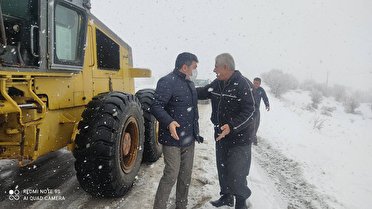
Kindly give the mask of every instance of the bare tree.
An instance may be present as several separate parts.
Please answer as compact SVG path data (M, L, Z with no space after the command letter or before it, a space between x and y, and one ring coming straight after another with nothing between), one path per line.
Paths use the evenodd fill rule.
M261 76L263 80L270 88L275 97L280 98L281 95L289 90L297 88L299 84L296 78L293 76L289 74L283 73L282 71L278 70L272 70L270 71L261 75Z

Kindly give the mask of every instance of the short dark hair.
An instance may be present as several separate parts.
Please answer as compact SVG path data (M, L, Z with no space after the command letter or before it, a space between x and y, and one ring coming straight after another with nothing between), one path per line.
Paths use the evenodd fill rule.
M197 56L191 53L187 52L182 52L184 53L179 54L176 59L175 65L175 69L179 70L179 68L180 70L185 63L188 67L189 66L191 65L193 61L198 62L198 60Z
M253 79L255 80L253 81L257 81L261 83L261 78L257 77Z

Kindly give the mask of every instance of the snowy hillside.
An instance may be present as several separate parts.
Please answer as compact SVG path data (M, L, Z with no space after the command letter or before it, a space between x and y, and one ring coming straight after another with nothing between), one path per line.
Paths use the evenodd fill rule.
M295 167L299 172L303 171L303 176L308 184L303 184L320 194L317 198L332 208L345 208L364 209L371 208L372 202L372 174L372 165L369 161L372 157L372 112L370 104L362 104L357 110L360 114L346 114L342 105L331 98L324 98L317 110L309 110L311 100L308 92L293 91L285 94L280 101L269 94L271 105L271 112L261 111L261 124L258 135L263 138L259 151L262 147L269 146L295 162L288 172ZM311 195L309 199L309 205L317 208L317 204L312 204ZM261 160L266 163L271 159ZM292 194L285 194L288 198ZM300 184L298 191L302 189ZM282 193L286 192L285 188Z

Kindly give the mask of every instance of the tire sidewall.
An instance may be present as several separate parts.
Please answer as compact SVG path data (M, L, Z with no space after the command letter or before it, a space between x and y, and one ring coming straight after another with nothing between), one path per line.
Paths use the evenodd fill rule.
M151 114L150 109L154 100L155 93L155 89L140 89L136 94L136 96L139 100L142 106L144 122L145 134L144 151L144 155L143 160L147 162L153 162L157 161L160 157L162 153L162 146L159 142L158 139L157 128L155 124L158 123L155 117Z
M144 121L142 117L142 110L141 112L140 107L135 101L131 101L127 108L123 111L121 115L119 115L120 119L120 126L119 131L116 135L116 139L115 140L116 144L115 157L115 163L116 163L115 167L117 171L117 179L121 185L130 186L133 182L138 173L142 159L143 154L144 138L144 129L143 125ZM137 155L136 159L135 164L130 173L126 173L122 170L121 165L121 138L125 128L127 121L130 117L134 117L137 123L139 132L138 142L139 146L137 149Z

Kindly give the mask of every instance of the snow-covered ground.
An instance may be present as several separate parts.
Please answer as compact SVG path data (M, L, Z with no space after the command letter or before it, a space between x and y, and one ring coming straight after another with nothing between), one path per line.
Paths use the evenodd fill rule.
M372 165L369 161L372 157L372 112L370 104L362 104L357 110L360 114L351 114L345 113L342 105L331 98L324 98L319 106L318 110L307 110L311 102L309 92L297 91L293 91L284 95L280 101L269 94L271 106L271 112L261 111L261 125L258 133L263 139L263 143L261 147L269 146L281 153L287 158L294 161L296 169L298 168L305 178L306 182L314 186L313 190L317 191L321 196L319 198L326 202L330 208L364 209L371 208L372 202Z
M363 104L357 109L361 112L355 115L345 113L341 104L329 99L324 99L319 106L319 110L308 110L308 106L311 102L307 92L294 91L286 94L279 100L270 95L271 111L261 110L261 125L258 133L259 137L259 145L253 148L253 160L250 174L248 178L248 183L253 192L248 202L251 208L256 209L314 208L359 209L368 209L372 203L372 174L372 164L367 161L371 158L372 114L371 108L367 104ZM163 168L163 158L150 165L146 164L142 165L135 185L124 197L104 199L91 197L80 188L76 179L73 165L74 159L71 153L63 149L42 159L29 169L18 170L17 162L9 160L0 160L0 208L115 208L146 209L152 208L154 197ZM211 111L210 105L200 105L200 116L201 133L205 138L205 142L196 146L193 175L189 195L189 208L199 208L210 209L214 208L208 201L219 198L219 189L215 159L215 154L212 125L209 120ZM20 190L29 188L34 189L56 189L64 200L42 200L38 201L10 200L8 192L18 186ZM174 190L170 199L170 208L174 208ZM327 115L322 114L322 106L328 107Z
M1 181L0 185L3 190L0 195L0 208L68 208L119 208L142 209L151 209L153 203L156 190L163 171L163 159L161 158L155 163L150 165L144 164L142 165L136 182L133 188L122 198L114 198L104 199L91 197L81 189L74 174L73 162L74 160L72 154L65 150L61 150L42 160L28 170L18 170L16 161L6 160L0 161L0 177ZM219 198L219 187L215 159L215 155L213 135L213 127L209 120L211 112L211 105L200 105L201 134L205 137L205 143L201 144L197 144L193 172L192 181L189 194L189 208L199 208L210 209L214 208L208 201ZM253 162L250 175L248 179L249 185L254 192L248 202L253 208L277 209L286 208L287 203L284 201L276 190L274 185L267 176L264 170L257 164ZM8 191L18 186L19 190L30 188L35 189L57 189L65 200L59 201L41 200L43 201L21 201L9 200L9 196ZM169 207L174 209L175 195L173 190L170 199ZM220 207L223 209L228 207Z

